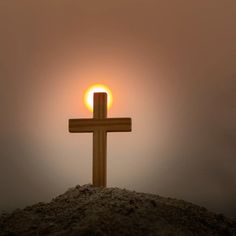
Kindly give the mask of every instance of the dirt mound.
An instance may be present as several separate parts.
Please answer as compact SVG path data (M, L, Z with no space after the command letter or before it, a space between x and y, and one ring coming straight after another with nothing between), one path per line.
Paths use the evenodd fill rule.
M83 185L70 189L62 195L58 196L49 203L39 203L21 210L16 210L10 214L3 214L0 218L0 235L56 235L54 236L64 235L69 236L74 235L110 235L114 236L119 235L133 235L137 236L142 235L205 235L218 235L222 236L227 235L236 235L236 222L227 218L220 214L215 214L202 207L180 200L165 198L151 194L139 193L117 188L98 188L91 185Z

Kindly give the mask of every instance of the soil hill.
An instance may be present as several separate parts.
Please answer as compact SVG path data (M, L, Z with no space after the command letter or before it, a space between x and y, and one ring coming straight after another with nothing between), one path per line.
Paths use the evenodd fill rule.
M127 235L144 236L148 235L169 236L173 235L188 236L194 235L199 236L213 235L222 236L227 235L236 236L236 221L225 217L221 214L217 214L210 212L205 208L180 200L162 197L153 194L139 193L117 188L98 188L88 184L83 186L77 186L60 195L48 203L39 203L22 209L18 209L11 213L2 214L0 218L0 236L13 235L39 236L43 235L64 236L92 236L109 235L116 236Z

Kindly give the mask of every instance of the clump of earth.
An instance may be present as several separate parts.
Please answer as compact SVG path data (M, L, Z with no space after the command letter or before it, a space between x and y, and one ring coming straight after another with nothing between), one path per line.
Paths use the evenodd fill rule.
M236 221L232 219L227 218L221 214L217 214L210 212L205 208L180 200L162 197L153 194L139 193L117 188L110 188L94 187L91 185L78 186L70 189L63 194L57 197L48 203L39 203L22 209L18 209L10 213L5 213L0 216L0 236L24 235L31 236L49 235L58 236L93 236L108 235L116 236L127 235L144 236L148 235L169 236L173 235L188 236L195 235L199 236L214 235L220 236L229 235L236 235Z

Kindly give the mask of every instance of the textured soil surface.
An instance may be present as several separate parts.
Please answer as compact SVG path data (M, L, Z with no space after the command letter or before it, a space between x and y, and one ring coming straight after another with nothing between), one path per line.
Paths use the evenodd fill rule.
M32 235L36 236L43 235L50 235L57 236L61 235L70 236L84 235L88 236L93 235L130 235L141 236L152 235L198 235L196 236L217 235L221 236L228 235L236 235L236 222L219 214L215 214L202 207L180 200L168 198L164 198L157 195L139 193L117 188L97 188L90 185L83 185L70 189L65 193L55 198L49 203L39 203L21 210L17 210L8 214L3 214L0 218L0 235Z

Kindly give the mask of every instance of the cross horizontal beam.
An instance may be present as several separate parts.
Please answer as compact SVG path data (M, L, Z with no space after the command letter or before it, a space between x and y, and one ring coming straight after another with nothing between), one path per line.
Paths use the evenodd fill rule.
M69 132L74 133L81 133L94 132L97 130L103 130L106 132L127 132L131 131L131 118L112 118L96 119L92 118L94 119L69 119Z

